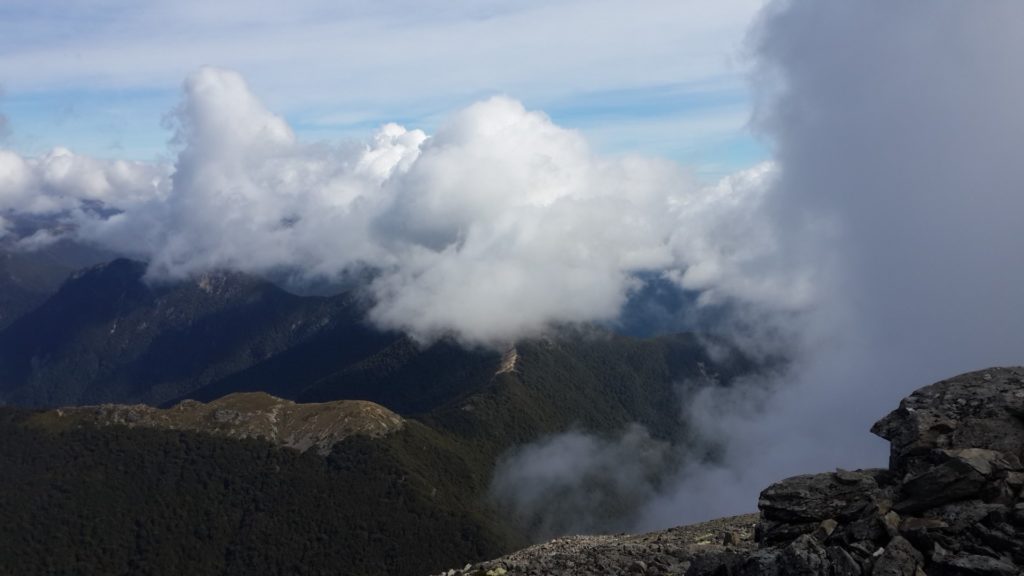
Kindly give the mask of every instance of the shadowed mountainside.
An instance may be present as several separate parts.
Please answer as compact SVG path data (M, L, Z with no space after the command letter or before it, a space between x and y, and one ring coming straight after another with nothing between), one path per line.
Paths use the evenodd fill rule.
M142 402L158 404L183 395L227 375L254 364L340 324L353 331L362 312L354 300L346 296L327 298L293 296L266 282L238 274L213 274L170 285L151 285L144 282L145 264L121 259L79 272L66 281L56 294L0 332L0 400L18 405L49 406L111 402Z
M0 240L0 330L13 323L16 319L32 310L57 291L63 281L76 270L109 259L109 254L67 241L59 241L51 245L27 252Z

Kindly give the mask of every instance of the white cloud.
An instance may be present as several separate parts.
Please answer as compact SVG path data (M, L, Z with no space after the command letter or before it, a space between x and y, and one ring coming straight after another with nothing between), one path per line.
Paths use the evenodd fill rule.
M668 161L635 156L607 157L593 153L584 137L505 97L486 99L453 114L432 137L389 123L367 144L308 144L297 139L285 121L264 107L236 72L205 67L187 78L182 101L169 119L176 132L177 159L173 167L97 161L59 149L40 159L26 159L8 152L0 156L0 181L9 192L8 211L59 214L66 234L149 259L151 276L181 277L219 267L258 273L286 270L311 277L333 277L366 267L376 271L369 289L376 303L370 317L383 327L399 329L427 339L449 332L472 344L501 345L525 335L535 335L556 324L614 319L636 282L636 272L663 272L690 288L732 296L793 301L792 295L776 287L754 283L741 272L757 254L741 241L746 232L726 225L740 214L769 249L771 231L757 227L751 215L772 169L763 166L703 191L682 168Z
M13 0L4 7L7 17L0 26L0 74L13 92L68 87L161 87L212 61L243 71L277 106L292 110L316 102L328 102L344 111L359 104L409 102L411 95L423 104L451 96L455 85L462 96L504 90L535 99L539 95L684 82L719 74L761 1L659 0L644 3L643 9L623 0L563 0L556 2L337 2L306 0L282 6L264 2L151 2L142 7L129 1L89 1L66 7L59 22L47 7L21 0ZM68 29L58 25L62 22L89 23Z
M842 467L885 466L887 446L867 429L915 388L969 370L1022 363L1024 312L1017 287L1024 283L1024 259L1017 222L1024 211L1024 165L1015 158L1024 130L1024 68L1004 65L1010 55L1024 53L1024 39L1017 24L1024 19L1024 4L1007 0L982 3L882 2L833 3L798 0L774 3L754 38L759 60L757 82L765 90L757 114L760 126L774 142L778 172L758 215L770 225L778 246L759 262L800 285L793 271L813 271L810 305L789 324L802 343L793 368L778 380L733 387L724 394L710 393L689 401L690 418L727 446L726 457L718 466L684 468L674 488L650 504L644 528L754 510L758 490L785 476Z
M0 149L0 210L33 215L52 215L80 209L90 202L103 204L117 208L127 207L140 202L149 202L160 195L167 169L142 163L125 161L101 161L75 155L65 148L57 148L40 158L24 158L12 152Z
M491 494L499 504L512 512L537 541L569 533L592 533L596 531L620 531L628 528L645 501L657 493L659 476L671 464L673 450L667 443L651 438L647 432L638 426L629 427L618 439L605 439L575 431L546 438L509 453L497 465Z

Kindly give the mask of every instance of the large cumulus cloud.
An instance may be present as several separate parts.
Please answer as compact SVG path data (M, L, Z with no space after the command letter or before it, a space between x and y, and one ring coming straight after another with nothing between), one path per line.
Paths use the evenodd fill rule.
M793 301L793 292L778 285L757 283L741 272L764 246L770 246L770 230L757 227L753 217L772 168L763 166L704 191L682 167L668 161L637 156L605 157L593 153L580 133L557 126L547 116L506 97L492 97L453 114L433 135L388 124L367 143L311 143L298 140L286 122L260 103L237 72L204 67L186 80L181 103L170 115L176 159L171 167L96 161L59 150L44 158L26 159L6 151L0 156L1 208L8 213L48 212L61 222L60 231L44 230L48 238L60 233L149 259L152 278L179 278L219 267L264 274L283 271L311 278L334 278L352 271L371 270L372 319L381 326L403 330L424 339L450 333L471 344L500 345L563 323L614 319L642 272L662 275L688 288L719 294ZM764 242L751 244L729 221L745 219Z

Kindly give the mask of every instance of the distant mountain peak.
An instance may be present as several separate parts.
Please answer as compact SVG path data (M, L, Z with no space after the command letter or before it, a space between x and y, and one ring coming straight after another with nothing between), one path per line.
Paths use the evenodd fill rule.
M258 438L302 452L315 448L320 455L328 455L334 445L353 435L381 437L403 429L405 422L400 416L373 402L353 400L299 404L260 392L231 394L208 403L186 400L165 410L145 405L106 404L57 409L41 413L35 418L42 425L56 425L82 423L196 431L234 438Z
M71 279L78 279L92 276L99 277L107 277L116 276L134 280L140 279L145 272L147 264L143 262L126 258L116 258L111 260L100 263L80 269L72 273L69 277Z

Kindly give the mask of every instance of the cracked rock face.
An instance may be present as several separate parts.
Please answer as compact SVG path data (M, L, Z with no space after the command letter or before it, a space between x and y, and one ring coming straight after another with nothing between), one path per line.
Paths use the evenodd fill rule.
M930 456L934 449L963 449L978 448L1000 452L1020 460L1024 454L1024 368L995 368L962 375L919 389L901 402L900 407L876 423L870 431L891 442L890 469L900 474L918 474L931 468Z
M603 564L598 573L682 574L687 576L754 575L861 576L1007 576L1024 573L1024 368L996 368L964 374L917 390L871 429L892 444L889 470L840 471L792 477L767 487L757 502L761 512L753 544L682 547L670 567L645 561L657 551L633 545L629 550L632 565ZM478 566L487 569L502 567L512 574L549 573L530 563L515 563L501 559ZM640 537L602 537L601 549L613 551L638 538L649 539L669 531ZM569 553L557 574L590 574L594 571L572 569L577 559ZM462 573L471 574L478 567L469 567Z
M891 509L895 490L887 471L883 470L851 471L797 476L772 485L763 491L759 500L762 518L758 531L758 541L768 544L792 540L798 535L810 533L830 538L839 530L840 536L852 532L868 537L885 529L884 521L880 521Z
M922 388L901 402L900 407L875 424L871 431L891 442L890 469L799 476L781 481L763 490L759 504L763 516L757 532L762 551L774 556L778 574L850 574L877 575L966 574L987 575L1020 574L1024 561L1024 504L1021 497L1024 480L1021 458L1024 448L1024 368L997 368L962 375ZM819 547L811 546L809 539L817 540Z

